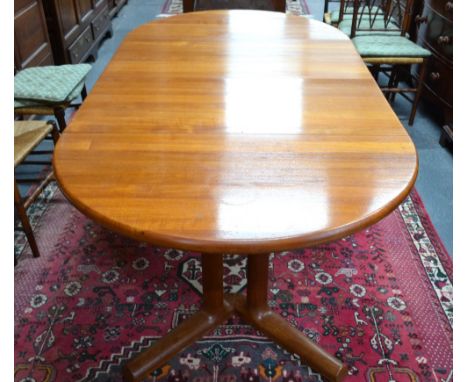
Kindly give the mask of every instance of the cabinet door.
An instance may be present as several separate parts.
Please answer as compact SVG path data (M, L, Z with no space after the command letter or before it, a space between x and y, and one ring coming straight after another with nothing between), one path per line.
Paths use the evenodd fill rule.
M15 66L16 70L20 70L30 66L53 65L52 53L43 11L41 3L37 0L16 0L14 8L14 38L15 60Z
M113 5L113 0L94 0L94 7L99 10L104 8L104 7L108 9L108 10L112 9Z
M78 32L79 28L80 21L79 10L74 0L56 0L57 9L58 17L60 21L63 37L67 46L71 42L72 42Z
M93 0L76 0L78 9L79 9L80 22L86 22L87 19L92 15L93 7L94 7Z

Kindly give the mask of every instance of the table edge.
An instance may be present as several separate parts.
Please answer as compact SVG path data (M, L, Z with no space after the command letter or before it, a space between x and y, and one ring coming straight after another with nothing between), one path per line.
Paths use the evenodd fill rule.
M140 231L121 222L113 220L88 207L77 199L67 189L56 170L55 154L53 160L54 175L61 191L68 201L87 217L108 229L127 237L143 242L164 247L210 254L228 253L245 254L261 254L273 252L300 249L310 247L340 239L361 230L378 222L395 210L404 200L408 196L416 181L419 169L418 153L415 148L415 167L411 178L405 188L394 198L390 202L378 209L366 215L361 219L330 229L315 231L311 233L284 237L273 239L241 240L229 240L225 239L213 240L198 239Z

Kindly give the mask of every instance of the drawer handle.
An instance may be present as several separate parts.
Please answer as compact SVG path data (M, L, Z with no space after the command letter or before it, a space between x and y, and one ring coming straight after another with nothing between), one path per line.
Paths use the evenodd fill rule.
M445 6L445 10L448 11L452 11L453 9L453 3L450 1L448 1Z
M450 42L450 37L448 36L439 36L437 40L438 44L442 45L447 44Z
M440 79L440 73L436 72L431 72L430 75L431 79L435 81Z
M415 16L415 21L417 24L421 24L429 22L428 21L428 17L426 16L422 16L418 14L418 15Z

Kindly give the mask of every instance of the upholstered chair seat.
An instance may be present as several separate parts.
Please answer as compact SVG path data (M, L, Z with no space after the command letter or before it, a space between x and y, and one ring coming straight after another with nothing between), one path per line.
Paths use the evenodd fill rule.
M391 58L414 58L420 60L417 62L422 62L423 58L431 56L431 52L408 39L402 36L369 34L371 35L363 35L354 37L352 40L361 57L366 58L374 57Z
M66 123L64 110L71 107L79 108L79 104L72 105L72 101L76 99L81 95L83 101L86 96L85 80L92 67L88 64L34 67L25 69L15 75L14 84L14 92L15 96L14 101L15 114L20 116L36 114L39 115L55 115L61 130L65 129Z

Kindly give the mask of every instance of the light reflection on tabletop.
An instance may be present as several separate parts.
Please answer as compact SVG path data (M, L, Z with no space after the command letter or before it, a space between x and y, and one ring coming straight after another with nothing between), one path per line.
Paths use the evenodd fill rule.
M260 133L269 134L291 134L300 133L302 125L302 86L303 80L299 78L228 78L225 82L225 124L227 133L256 134Z
M249 233L255 231L259 236L276 239L280 237L277 232L282 232L284 237L301 232L317 231L327 226L328 222L328 216L326 188L321 192L310 192L303 190L297 190L291 187L284 186L283 188L270 189L266 188L234 188L222 195L218 210L217 224L221 239L227 234L228 238L245 239ZM289 214L297 217L296 221L283 221L282 217ZM313 211L317 213L311 218Z

